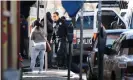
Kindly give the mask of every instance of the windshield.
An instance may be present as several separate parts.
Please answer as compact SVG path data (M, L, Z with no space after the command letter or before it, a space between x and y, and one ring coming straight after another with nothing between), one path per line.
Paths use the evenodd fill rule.
M114 41L116 41L116 38L117 40L120 36L120 34L116 33L110 33L108 34L107 34L106 47L110 46L108 45L113 45ZM98 39L96 39L96 44L94 45L97 49L98 47Z
M119 39L120 34L108 34L107 37L106 45L110 45L111 43L111 46L118 37Z
M84 18L83 22L85 23L83 23L84 25L83 29L93 29L93 24L94 16L83 16L83 20ZM79 16L76 22L76 28L79 29L80 29L81 23L80 18Z

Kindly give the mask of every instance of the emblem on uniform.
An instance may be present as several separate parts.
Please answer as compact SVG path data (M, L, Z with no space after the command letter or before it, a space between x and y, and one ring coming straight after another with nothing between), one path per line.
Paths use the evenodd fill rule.
M61 21L59 24L60 25L62 25Z

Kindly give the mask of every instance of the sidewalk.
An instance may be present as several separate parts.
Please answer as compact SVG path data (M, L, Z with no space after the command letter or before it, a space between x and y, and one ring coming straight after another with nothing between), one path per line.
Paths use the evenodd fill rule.
M43 71L40 75L39 72L38 68L36 68L36 70L32 72L23 72L23 78L22 76L23 79L21 80L67 80L67 76L68 70L66 69L67 70L55 69L48 69L47 71ZM71 80L79 80L79 75L75 73L74 74L71 70L70 75ZM30 60L24 60L23 64L25 65L23 66L29 66L30 64ZM83 73L83 80L86 80L86 77Z
M51 70L43 71L40 75L38 70L37 70L33 72L27 72L23 73L23 80L67 80L67 70L63 70L49 69ZM79 78L78 74L74 74L76 73L71 72L70 77L71 75L71 80L76 80L74 79L78 80Z

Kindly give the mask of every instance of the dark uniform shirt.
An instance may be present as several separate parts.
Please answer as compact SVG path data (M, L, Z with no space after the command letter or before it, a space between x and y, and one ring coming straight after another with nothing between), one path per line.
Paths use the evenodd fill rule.
M21 37L26 38L28 38L28 22L25 20L24 19L21 23L21 31L20 29L21 33Z
M55 26L56 30L56 36L60 37L58 38L63 38L67 36L67 24L60 19L56 22L56 28Z

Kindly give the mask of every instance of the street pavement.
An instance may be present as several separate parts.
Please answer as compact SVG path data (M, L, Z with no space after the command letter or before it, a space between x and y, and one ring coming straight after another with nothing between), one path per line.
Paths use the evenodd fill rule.
M43 80L41 79L46 80L67 80L67 70L61 70L53 69L49 69L51 70L44 71L40 73L39 72L38 70L31 72L24 72L23 75L23 80ZM76 74L72 72L71 71L70 77L71 75L71 80L75 80L76 78L76 80L80 78L79 77L78 74Z
M38 66L35 70L36 71L30 72L23 72L22 75L23 73L22 80L67 80L67 74L68 70L67 69L63 70L59 69L49 69L45 71L45 70L40 73L39 72ZM71 80L79 80L79 74L73 73L71 70L70 75ZM24 60L23 63L24 66L30 66L30 60ZM83 74L83 80L86 80L86 76L87 75Z

